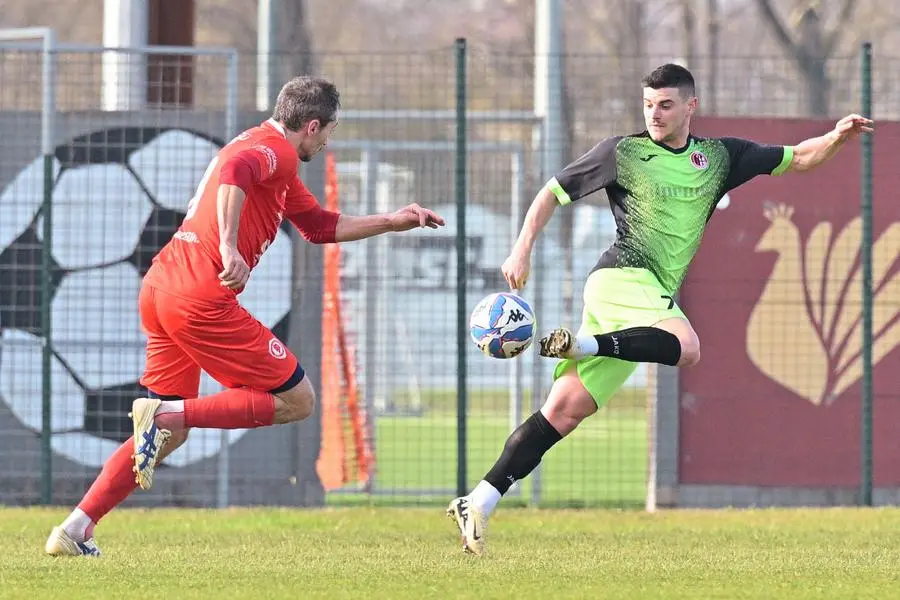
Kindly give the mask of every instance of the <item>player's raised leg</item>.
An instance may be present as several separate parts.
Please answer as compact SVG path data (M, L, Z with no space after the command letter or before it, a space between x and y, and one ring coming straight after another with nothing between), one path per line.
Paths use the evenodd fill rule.
M699 362L700 354L699 337L686 319L676 317L663 320L651 326L639 326L602 334L593 334L585 333L578 335L566 328L557 328L539 340L540 355L545 357L577 359L590 356L605 356L633 362L655 363L672 366L685 367L693 366Z
M245 429L300 421L311 415L315 404L315 391L296 358L270 331L236 302L212 308L195 305L150 287L148 293L161 327L190 359L228 389L208 396L158 402L146 399L136 399L133 406L136 439L152 439L155 431L179 431L186 428ZM147 489L152 485L156 448L149 444L145 452L135 452L135 469L142 488ZM148 387L167 380L171 365L162 360L149 360L141 383Z
M141 415L140 419L135 416L135 435L147 440L152 438L155 431L171 431L176 433L186 428L249 429L304 420L311 415L315 404L315 392L309 379L298 363L286 388L263 391L249 387L237 387L207 396L178 400L148 402L144 397L134 401L132 413ZM155 446L143 448L148 452L136 453L134 469L142 489L149 489L152 484L154 470L158 461L154 458Z
M577 334L565 328L558 328L539 341L539 352L542 356L567 359L601 356L637 363L641 362L683 367L695 365L700 359L700 345L699 338L684 314L653 273L646 269L636 268L602 268L590 273L584 287L585 321Z

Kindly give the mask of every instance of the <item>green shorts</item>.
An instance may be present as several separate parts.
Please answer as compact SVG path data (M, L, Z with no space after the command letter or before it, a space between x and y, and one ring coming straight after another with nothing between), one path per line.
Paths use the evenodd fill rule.
M583 318L577 335L597 335L639 326L650 326L670 318L686 318L683 312L662 287L653 273L645 269L633 268L601 268L590 274L585 284L583 297L584 301ZM601 408L636 370L638 363L607 357L587 357L578 360L566 359L559 362L554 373L554 380L574 366L582 383Z

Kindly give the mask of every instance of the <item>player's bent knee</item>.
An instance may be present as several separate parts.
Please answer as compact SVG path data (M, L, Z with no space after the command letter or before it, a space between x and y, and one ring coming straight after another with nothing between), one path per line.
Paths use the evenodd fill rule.
M571 370L563 374L554 383L546 401L541 409L542 414L563 438L570 433L585 419L597 411L596 403L590 394L584 387L575 371Z
M304 376L298 384L288 390L275 393L276 401L274 423L283 424L303 420L311 416L315 408L315 402L316 398L315 391L308 377Z
M678 365L680 367L692 367L699 363L700 359L700 347L699 338L695 335L686 340L681 340L682 350L680 359Z

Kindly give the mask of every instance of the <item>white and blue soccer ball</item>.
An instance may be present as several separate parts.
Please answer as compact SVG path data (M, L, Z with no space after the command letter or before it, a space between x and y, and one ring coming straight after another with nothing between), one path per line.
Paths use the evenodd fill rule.
M527 349L531 344L535 333L536 323L534 312L528 303L520 297L510 293L502 292L489 295L480 301L473 310L469 322L470 334L475 343L483 353L494 358L505 359L516 357Z

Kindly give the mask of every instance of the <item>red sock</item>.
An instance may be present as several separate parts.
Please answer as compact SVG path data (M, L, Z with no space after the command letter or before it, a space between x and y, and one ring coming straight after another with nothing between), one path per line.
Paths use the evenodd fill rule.
M184 427L191 427L225 429L235 429L252 428L273 425L275 397L269 393L243 388L225 390L213 395L184 401Z
M133 439L129 438L126 442L115 451L105 463L99 475L87 492L78 507L96 523L115 507L123 501L138 487L132 469L134 462L132 456L134 450L133 445Z

